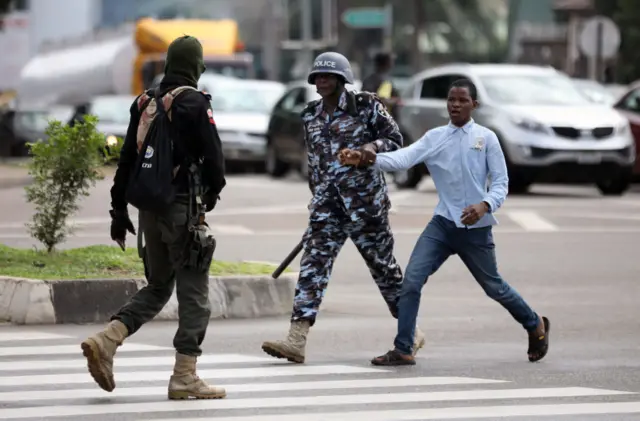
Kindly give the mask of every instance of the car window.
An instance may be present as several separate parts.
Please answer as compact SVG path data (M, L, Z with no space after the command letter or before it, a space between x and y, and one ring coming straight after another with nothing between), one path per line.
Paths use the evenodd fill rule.
M128 125L130 118L130 109L135 99L135 96L128 96L101 97L95 98L92 100L90 113L98 117L100 123L104 123Z
M305 88L301 87L297 87L290 90L281 100L277 106L280 109L290 111L302 104L306 104L306 97Z
M427 78L422 81L422 85L420 93L420 99L430 99L445 100L447 99L450 86L455 80L465 78L463 75L450 74L448 75L444 75Z
M588 105L592 104L586 95L582 94L570 78L557 74L545 73L536 74L497 74L480 76L480 80L489 98L496 102L505 105Z
M636 113L640 113L640 88L637 88L626 95L624 99L622 100L617 108L628 111Z
M281 96L284 90L284 86L278 84L258 83L227 82L218 84L210 92L213 111L225 112L270 113L276 103Z
M43 132L48 128L50 116L46 111L40 110L33 110L25 111L19 111L15 114L14 121L15 127L20 130L29 130L39 132Z

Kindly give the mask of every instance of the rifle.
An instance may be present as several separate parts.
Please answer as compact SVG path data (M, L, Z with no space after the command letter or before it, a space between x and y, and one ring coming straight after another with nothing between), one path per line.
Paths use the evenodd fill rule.
M300 241L296 246L287 256L279 266L275 270L271 275L273 279L277 279L280 275L286 268L297 256L301 252L303 248L303 241Z

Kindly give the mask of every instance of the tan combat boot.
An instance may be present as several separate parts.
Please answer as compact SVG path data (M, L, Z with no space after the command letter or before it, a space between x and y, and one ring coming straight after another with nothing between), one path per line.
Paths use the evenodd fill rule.
M81 345L83 353L87 360L88 368L91 375L98 385L104 390L110 392L116 388L113 372L113 359L117 349L123 342L128 335L128 330L126 326L118 320L114 320L108 324L104 330L86 339Z
M416 324L415 331L414 340L413 351L412 355L415 357L420 349L424 346L426 342L426 338L424 333L420 330L420 329Z
M168 398L174 400L180 400L192 398L199 399L220 399L226 397L226 389L208 385L204 380L199 378L196 373L196 365L197 357L176 353L175 360L174 370L169 382L168 389Z
M289 333L287 337L284 341L280 340L272 342L273 341L266 341L261 345L264 352L274 357L286 359L291 362L300 363L304 363L305 359L305 349L307 337L310 327L310 323L307 321L296 321L291 323Z

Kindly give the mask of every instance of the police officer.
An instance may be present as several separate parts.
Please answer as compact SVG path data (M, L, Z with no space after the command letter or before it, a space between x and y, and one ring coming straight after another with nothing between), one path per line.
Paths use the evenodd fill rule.
M139 229L143 232L145 241L145 260L148 267L148 284L134 295L112 318L106 328L82 342L83 353L87 360L90 374L103 390L112 391L115 387L113 371L113 358L118 348L126 338L134 334L142 325L151 320L161 311L170 298L176 284L179 307L179 326L173 342L176 352L174 370L169 382L168 395L169 399L200 398L220 398L226 396L223 388L210 386L196 375L196 359L202 352L200 347L206 332L210 315L208 296L208 267L198 270L183 264L183 253L193 235L188 229L190 214L190 194L188 167L180 166L174 179L179 190L177 199L166 211L158 212L139 211ZM188 157L201 162L202 183L208 191L204 198L205 212L213 209L219 194L225 185L224 163L220 140L215 126L209 97L194 89L185 89L174 97L177 88L189 86L195 88L204 69L202 46L198 40L189 36L183 36L173 41L167 52L164 77L156 91L165 101L168 97L172 102L166 108L171 114L171 125L174 141L174 163L184 162ZM145 139L141 134L147 126L151 108L158 109L146 93L136 98L130 109L131 118L111 190L112 206L111 237L123 246L127 232L136 233L128 214L125 191L137 158L137 146Z
M397 125L387 112L385 107L375 95L364 92L355 94L346 90L344 85L354 83L350 62L343 55L333 52L325 52L316 58L308 78L308 84L315 84L321 99L310 102L301 113L308 156L309 184L312 196L309 206L310 215L308 227L303 237L304 246L299 277L296 288L289 333L285 340L263 342L262 349L269 355L299 363L304 363L306 340L309 329L313 326L336 258L347 239L351 239L365 261L393 317L397 317L397 300L403 277L401 269L394 256L394 240L387 217L390 204L383 174L377 170L342 166L337 157L341 149L357 145L376 151L393 151L402 147L402 138ZM417 329L415 351L424 345L424 335Z

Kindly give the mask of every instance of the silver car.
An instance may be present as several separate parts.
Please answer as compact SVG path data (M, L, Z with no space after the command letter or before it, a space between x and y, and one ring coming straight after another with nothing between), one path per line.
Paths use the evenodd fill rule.
M447 97L450 84L457 79L468 78L477 86L479 106L474 115L474 121L491 129L497 134L506 157L510 181L509 190L514 193L525 192L533 182L580 182L595 183L604 195L621 195L628 189L635 159L635 147L628 120L610 106L592 103L575 87L570 78L550 67L502 64L466 64L462 63L431 68L414 76L409 89L405 91L399 111L399 120L410 138L405 140L407 144L418 139L428 130L448 123Z

